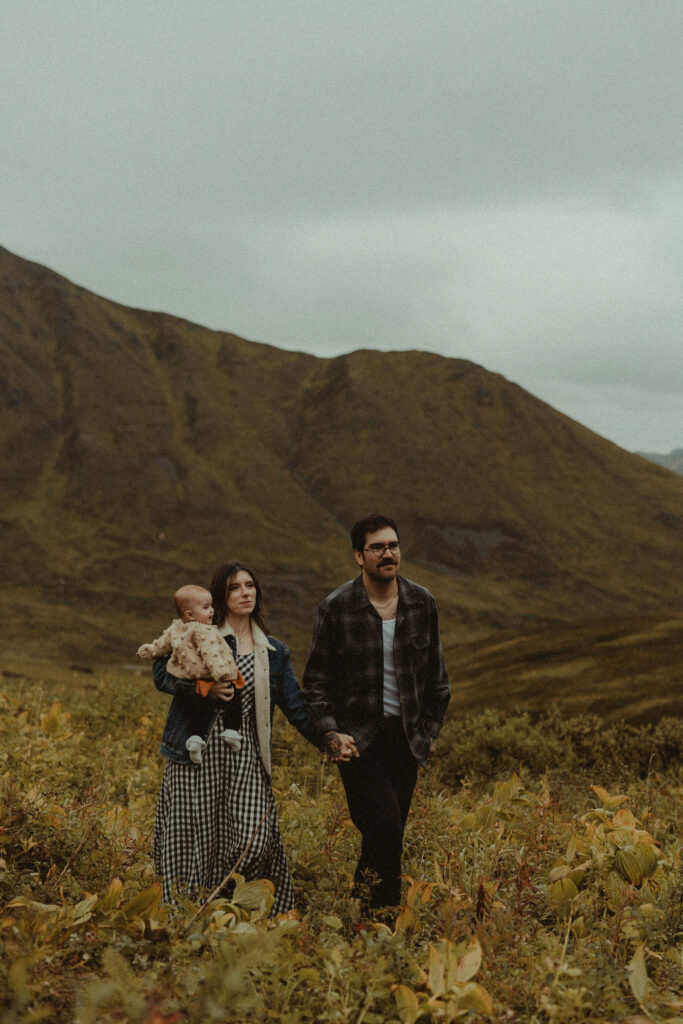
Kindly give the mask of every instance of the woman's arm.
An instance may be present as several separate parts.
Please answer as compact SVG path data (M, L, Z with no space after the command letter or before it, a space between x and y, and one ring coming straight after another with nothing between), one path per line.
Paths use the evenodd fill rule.
M303 693L300 689L293 668L288 648L281 643L280 652L282 664L282 675L271 676L273 700L280 708L290 723L312 744L318 745L314 730L310 721Z
M179 695L188 696L195 692L195 680L180 679L170 674L166 671L166 667L169 657L161 657L154 660L152 670L154 683L156 688L161 691L173 695Z

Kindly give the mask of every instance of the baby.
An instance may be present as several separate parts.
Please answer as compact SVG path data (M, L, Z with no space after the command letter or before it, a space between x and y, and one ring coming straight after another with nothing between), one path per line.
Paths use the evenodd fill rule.
M196 692L206 698L214 682L230 682L238 691L245 685L229 648L213 623L212 595L202 587L190 584L182 587L174 594L174 601L178 616L159 638L150 643L141 645L136 655L147 661L171 654L165 670L180 679L196 679ZM233 750L238 751L241 745L241 701L238 692L225 706L223 711L225 728L220 734ZM190 735L185 744L193 763L200 763L206 744L200 735Z

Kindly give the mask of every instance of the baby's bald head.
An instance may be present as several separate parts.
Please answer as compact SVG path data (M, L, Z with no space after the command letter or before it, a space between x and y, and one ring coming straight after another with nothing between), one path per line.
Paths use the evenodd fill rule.
M190 584L178 589L174 595L174 602L179 618L184 622L194 621L211 624L213 620L213 613L212 598L210 592L201 586Z

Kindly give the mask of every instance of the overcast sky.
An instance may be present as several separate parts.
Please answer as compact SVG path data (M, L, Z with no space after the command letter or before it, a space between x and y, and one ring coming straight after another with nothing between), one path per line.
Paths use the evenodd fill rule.
M666 452L683 445L683 0L107 0L0 0L0 244L122 304L166 311L273 345L329 356L359 348L424 349L474 361L507 377L626 449Z

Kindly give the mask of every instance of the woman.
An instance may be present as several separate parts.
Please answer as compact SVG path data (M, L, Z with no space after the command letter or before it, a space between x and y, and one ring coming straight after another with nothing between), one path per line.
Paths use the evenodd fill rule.
M271 731L275 703L304 736L312 740L304 700L293 671L287 647L277 639L267 636L261 588L251 568L235 560L219 567L210 583L215 623L232 652L245 683L242 693L241 746L235 751L221 738L224 705L234 697L233 685L215 682L206 698L195 692L195 680L179 680L165 672L166 658L155 661L153 671L156 688L173 695L160 752L168 759L158 800L154 831L154 853L156 869L163 879L164 900L170 901L173 887L193 893L215 889L249 847L237 870L247 879L270 878L276 886L271 916L291 909L295 903L278 824L271 785ZM185 745L191 730L200 735L207 745L200 764L192 764Z

